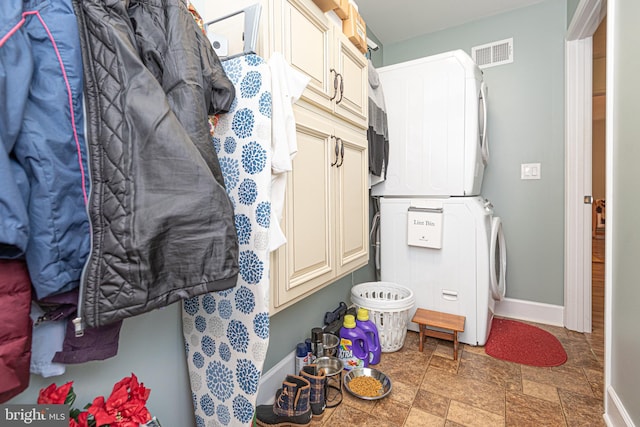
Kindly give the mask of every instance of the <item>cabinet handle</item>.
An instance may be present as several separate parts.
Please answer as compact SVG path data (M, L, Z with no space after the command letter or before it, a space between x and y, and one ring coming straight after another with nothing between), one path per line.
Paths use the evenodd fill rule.
M336 138L337 142L339 139L340 143L340 163L336 166L337 168L341 167L344 161L344 143L342 139L340 138ZM336 158L337 156L337 150L336 152Z
M334 89L334 93L332 97L331 96L330 101L332 101L337 97L338 91L338 77L339 75L335 69L331 68L330 71L330 73L335 73L333 81Z
M338 162L339 150L339 138L336 137L332 135L331 138L333 138L335 140L335 144L334 148L335 152L335 161L330 165L331 167L335 166Z
M337 76L339 76L340 82L340 97L336 102L336 104L338 104L343 100L344 84L344 77L341 75L343 74L338 73Z

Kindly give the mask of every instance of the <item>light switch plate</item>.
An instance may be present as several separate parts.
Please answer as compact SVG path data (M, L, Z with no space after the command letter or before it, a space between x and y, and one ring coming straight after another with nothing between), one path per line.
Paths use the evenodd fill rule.
M527 164L521 164L521 180L541 179L541 163L529 163Z

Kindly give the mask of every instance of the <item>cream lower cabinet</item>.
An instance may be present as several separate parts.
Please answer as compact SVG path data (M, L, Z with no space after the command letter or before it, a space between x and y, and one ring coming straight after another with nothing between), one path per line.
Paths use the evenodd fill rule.
M293 171L289 173L282 226L288 241L272 257L272 279L271 308L272 314L291 305L368 262L368 196L367 185L368 157L366 134L360 129L336 119L333 115L321 112L316 108L305 103L295 106L298 152L293 162Z

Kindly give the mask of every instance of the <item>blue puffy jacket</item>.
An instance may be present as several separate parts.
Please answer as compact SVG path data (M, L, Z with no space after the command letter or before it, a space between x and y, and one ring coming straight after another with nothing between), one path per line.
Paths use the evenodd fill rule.
M70 0L1 0L0 5L0 258L26 258L30 276L38 299L77 287L89 250L89 226L86 205L89 188L83 125L82 100L83 71L76 18Z

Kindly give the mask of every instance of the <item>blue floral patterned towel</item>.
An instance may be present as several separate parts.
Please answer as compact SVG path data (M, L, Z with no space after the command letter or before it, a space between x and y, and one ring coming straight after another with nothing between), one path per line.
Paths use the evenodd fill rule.
M183 305L183 329L197 427L252 425L259 381L268 346L269 328L269 229L271 213L270 196L271 162L271 82L268 65L258 55L247 55L223 62L224 69L236 88L236 98L229 113L222 115L216 126L213 140L219 159L227 190L235 208L235 221L240 247L239 258L240 274L235 288L186 300Z

